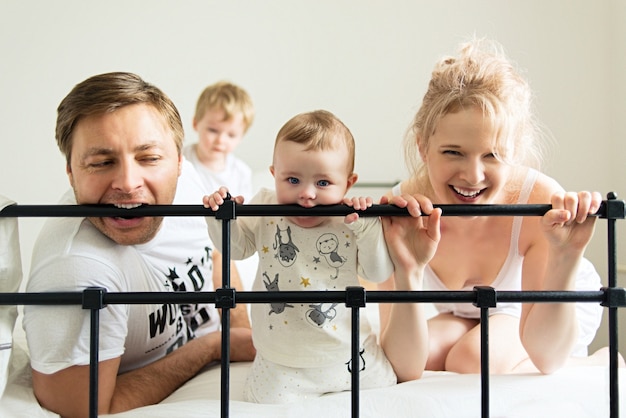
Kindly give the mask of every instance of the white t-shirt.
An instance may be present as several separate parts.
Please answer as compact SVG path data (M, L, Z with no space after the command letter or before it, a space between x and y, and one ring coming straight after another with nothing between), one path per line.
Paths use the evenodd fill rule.
M81 290L90 286L104 287L108 292L169 291L213 290L211 256L213 249L203 217L165 217L161 228L153 240L143 245L118 245L98 231L89 221L83 218L50 218L45 224L34 247L31 272L27 287L27 292L66 291ZM219 315L213 304L176 305L166 304L109 305L100 311L100 361L121 356L120 372L136 369L157 360L185 343L196 335L202 335L219 329ZM90 312L74 305L60 306L46 306L26 305L24 311L24 324L33 368L39 372L50 374L74 365L85 365L89 363L89 346ZM191 164L185 160L174 204L200 204L202 193L198 188L198 178ZM63 204L75 204L74 196L69 191L62 200Z
M313 228L302 228L283 217L238 217L231 225L231 255L233 259L247 257L256 251L259 256L259 266L253 287L255 291L330 290L344 290L348 286L359 286L358 275L372 282L383 282L393 273L393 264L389 256L380 221L378 217L363 217L349 225L344 224L343 217L330 217L328 222ZM351 344L351 315L345 304L331 303L276 303L266 304L251 304L251 318L254 344L258 352L272 362L291 367L321 367L334 363L349 352ZM209 232L219 250L221 243L221 222L213 217L206 217ZM277 204L275 192L263 188L250 202L254 204ZM364 315L360 320L361 343L372 333L368 319Z
M232 154L227 155L225 170L218 172L209 169L200 162L197 156L197 143L183 147L183 154L194 166L200 176L205 194L210 194L217 190L222 186L228 187L232 196L244 196L245 200L249 201L253 193L252 170L246 163Z

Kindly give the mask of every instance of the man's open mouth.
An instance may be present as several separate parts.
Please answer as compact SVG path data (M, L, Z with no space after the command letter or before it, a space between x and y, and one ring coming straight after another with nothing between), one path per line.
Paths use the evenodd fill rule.
M129 209L127 210L133 209L139 207L143 205L142 203L124 203L126 204L115 203L114 206L121 209ZM133 219L139 217L137 216L130 215L128 216L117 216L114 218L123 219Z

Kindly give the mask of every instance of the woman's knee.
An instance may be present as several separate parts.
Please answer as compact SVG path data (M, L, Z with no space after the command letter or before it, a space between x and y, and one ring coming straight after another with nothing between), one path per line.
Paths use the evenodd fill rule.
M479 373L481 369L480 363L481 359L480 352L480 346L475 344L471 344L466 341L461 340L451 348L445 360L445 370L458 373Z

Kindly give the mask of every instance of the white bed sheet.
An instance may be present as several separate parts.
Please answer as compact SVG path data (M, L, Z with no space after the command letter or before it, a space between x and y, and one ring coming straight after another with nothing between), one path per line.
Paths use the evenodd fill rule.
M490 376L490 417L609 417L609 371L607 367L589 367L565 368L551 375L518 375ZM420 380L399 384L388 388L360 391L360 416L364 418L395 417L476 417L481 415L480 375L462 375L445 372L427 372ZM351 416L351 397L349 392L333 394L292 404L276 405L251 404L242 401L242 388L250 363L234 363L231 367L229 416L234 417L285 417L310 418ZM113 418L161 418L182 417L197 418L220 417L220 369L218 365L201 373L159 404L109 416ZM27 352L18 344L13 351L9 380L0 404L0 417L13 418L59 418L56 414L50 413L39 406L33 394ZM620 417L626 417L626 372L620 368Z

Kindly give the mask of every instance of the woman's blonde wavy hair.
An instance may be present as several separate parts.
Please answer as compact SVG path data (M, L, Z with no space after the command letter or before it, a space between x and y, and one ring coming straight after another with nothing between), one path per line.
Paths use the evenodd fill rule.
M419 149L426 153L430 144L430 139L437 127L438 123L443 116L473 106L482 109L486 119L493 127L496 134L494 149L496 155L502 162L516 166L525 166L541 169L545 153L550 139L544 134L535 118L533 110L533 97L529 84L506 56L501 45L494 41L483 39L475 39L461 45L458 56L442 58L435 66L420 108L408 130L405 139L405 160L414 180L421 184L427 179L427 171L420 157Z

